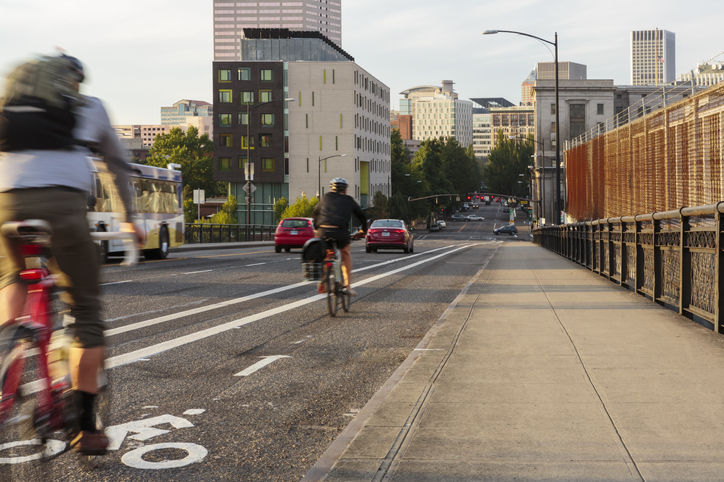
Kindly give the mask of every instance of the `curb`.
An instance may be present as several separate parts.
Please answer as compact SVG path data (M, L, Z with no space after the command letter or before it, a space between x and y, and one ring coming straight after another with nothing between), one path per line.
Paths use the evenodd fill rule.
M171 253L188 251L201 250L233 249L235 249L262 247L274 247L274 241L262 241L260 242L248 242L226 243L214 243L192 244L185 244L181 246L175 247L169 250Z

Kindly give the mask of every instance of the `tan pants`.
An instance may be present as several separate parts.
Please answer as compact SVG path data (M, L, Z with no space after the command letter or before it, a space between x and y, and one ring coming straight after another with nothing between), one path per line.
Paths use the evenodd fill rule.
M91 239L86 218L86 193L63 188L35 188L14 190L0 193L0 223L30 219L39 219L48 222L52 228L52 257L49 261L49 267L53 273L61 275L60 285L66 287L70 299L71 313L76 322L69 327L69 334L73 337L75 347L92 348L104 345L104 324L100 318L99 285L99 259L96 246ZM9 241L0 235L0 289L20 281L18 274L25 266L24 260L12 247Z

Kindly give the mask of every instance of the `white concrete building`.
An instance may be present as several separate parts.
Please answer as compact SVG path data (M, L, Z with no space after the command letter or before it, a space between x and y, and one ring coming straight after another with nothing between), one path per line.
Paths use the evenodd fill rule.
M630 50L631 85L658 85L676 81L675 55L675 33L670 31L655 29L655 30L630 31Z
M442 137L454 137L465 148L473 143L473 117L472 113L473 105L471 101L458 99L458 94L453 92L453 80L444 80L441 87L428 85L415 87L401 92L404 98L400 100L401 112L409 112L412 116L412 139L420 141Z
M242 28L285 28L297 31L318 31L341 47L342 41L341 0L321 0L267 1L263 2L243 0L230 1L213 0L214 61L229 61L240 60L240 38L243 34Z
M354 197L364 208L369 206L375 192L379 191L387 196L391 194L390 183L390 92L388 87L354 62L288 62L288 94L296 100L289 105L289 196L291 201L304 193L310 198L328 191L330 179L344 177L350 184L348 194ZM319 160L335 155L324 162Z
M153 144L157 135L164 134L168 134L173 126L165 125L114 125L113 128L114 128L119 139L141 139L144 148L150 148Z
M489 110L484 108L473 108L473 148L476 159L486 162L492 146L491 115Z

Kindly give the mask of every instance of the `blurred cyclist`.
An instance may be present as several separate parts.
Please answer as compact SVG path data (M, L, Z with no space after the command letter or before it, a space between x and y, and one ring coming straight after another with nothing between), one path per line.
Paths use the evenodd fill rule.
M346 292L353 296L357 295L351 287L351 274L353 265L350 250L351 246L349 226L353 214L360 220L362 233L366 233L367 227L367 219L359 204L350 196L346 194L348 184L346 180L338 177L331 181L331 192L326 193L315 207L313 215L315 229L317 229L317 236L324 238L330 238L334 239L342 257L342 269Z
M101 154L114 176L116 187L125 208L125 221L120 230L135 233L140 243L145 235L132 223L131 200L127 172L131 169L100 99L80 95L78 86L85 78L82 64L75 58L63 54L38 58L21 65L8 76L0 106L0 224L13 220L44 219L52 228L52 248L51 270L62 274L60 284L67 286L74 322L68 327L73 339L69 360L80 431L70 444L84 454L104 454L109 442L104 433L96 430L94 404L99 389L97 379L105 358L104 324L100 317L99 286L99 259L95 244L90 238L86 215L91 179L88 157L92 151ZM0 327L21 316L28 288L18 277L25 263L8 240L0 236Z

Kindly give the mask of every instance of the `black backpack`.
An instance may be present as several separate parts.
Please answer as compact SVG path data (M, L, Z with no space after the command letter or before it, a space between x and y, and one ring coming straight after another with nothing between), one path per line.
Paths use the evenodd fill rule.
M74 82L78 81L73 71L73 63L65 56L46 56L23 64L17 67L8 75L3 95L0 99L0 151L7 152L31 149L51 150L72 148L76 143L72 134L76 124L76 108L82 104L82 97L74 88Z
M320 238L311 238L304 243L302 255L302 262L307 263L311 262L314 263L321 263L326 258L326 244L324 240Z

